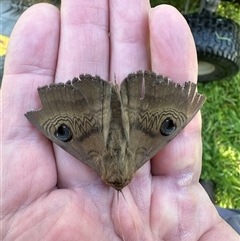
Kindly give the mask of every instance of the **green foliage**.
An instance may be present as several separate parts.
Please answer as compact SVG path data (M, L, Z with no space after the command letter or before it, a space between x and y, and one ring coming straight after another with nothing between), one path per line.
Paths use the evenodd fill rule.
M227 18L229 18L235 21L239 24L240 24L240 4L236 3L232 2L234 3L229 4L229 2L223 1L222 1L217 11L217 14L223 16Z
M216 191L216 203L223 207L240 208L240 129L240 72L238 75L231 79L205 83L199 83L198 86L199 92L203 93L207 96L207 100L202 109L203 125L202 135L203 137L203 161L202 174L201 178L204 180L210 180L215 183Z
M187 13L197 12L199 9L201 0L196 1L184 0L185 1L169 0L150 0L151 6L154 7L161 4L169 4L177 8L180 12L184 12L186 8L187 2L189 1L189 5L188 8ZM235 21L240 24L240 7L239 3L233 2L235 1L230 2L226 1L221 1L216 13L218 15L225 16L223 17L229 18Z
M151 6L154 7L161 4L168 4L173 6L179 10L181 12L183 12L185 9L185 7L187 0L182 1L172 0L150 0ZM190 1L188 12L197 11L198 7L199 9L200 2L201 1Z

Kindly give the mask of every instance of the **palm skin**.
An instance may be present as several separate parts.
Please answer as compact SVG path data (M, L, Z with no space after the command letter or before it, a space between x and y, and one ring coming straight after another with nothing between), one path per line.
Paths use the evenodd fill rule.
M132 182L122 190L126 200L112 188L105 185L99 175L45 138L24 116L27 111L40 108L40 102L37 93L37 87L56 82L64 82L82 73L87 73L114 81L114 75L119 84L128 73L143 69L151 69L180 83L187 81L197 82L197 64L195 47L189 28L180 13L172 7L165 5L150 10L148 0L83 1L62 0L61 13L53 6L46 4L34 5L23 14L14 28L9 45L2 88L3 118L2 122L3 130L3 156L2 171L3 177L2 188L3 204L2 214L3 240L123 240L210 240L237 240L238 236L218 215L206 194L198 182L201 169L201 118L199 113L179 135L136 173Z

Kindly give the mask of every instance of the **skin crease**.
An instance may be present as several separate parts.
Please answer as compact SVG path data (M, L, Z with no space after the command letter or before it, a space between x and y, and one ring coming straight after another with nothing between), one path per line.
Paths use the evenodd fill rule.
M104 79L114 80L114 74L118 84L130 72L134 72L140 69L150 69L169 77L180 83L187 81L197 82L197 64L195 47L189 28L180 13L171 6L163 5L151 10L148 0L116 0L112 1L84 0L75 1L63 0L60 13L53 5L39 4L30 8L21 16L12 33L5 64L5 70L2 87L2 138L3 161L2 166L2 213L1 217L2 229L2 240L72 240L163 240L174 241L178 240L221 241L237 241L239 236L220 218L210 200L198 181L201 170L201 118L199 113L183 131L151 160L138 170L130 184L122 190L127 201L112 188L105 185L99 176L85 165L54 145L35 128L31 124L24 116L27 111L41 107L36 87L56 82L64 82L82 73L97 74Z

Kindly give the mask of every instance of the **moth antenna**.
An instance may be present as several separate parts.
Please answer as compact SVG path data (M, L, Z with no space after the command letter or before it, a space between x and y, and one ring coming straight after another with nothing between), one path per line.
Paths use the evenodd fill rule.
M116 77L116 73L114 73L114 84L116 85L117 84Z
M123 192L121 191L123 190L119 190L118 193L118 199L119 197L119 193L121 193L128 207L129 208L130 208L125 197Z
M135 220L131 209L130 208L130 207L125 197L123 192L121 191L123 190L119 190L118 193L118 218L119 222L122 232L123 235L122 225L121 227L119 212L119 193L121 193L123 198L124 198L126 204L131 215L132 219L134 223L134 228L136 232L137 236L137 240L141 240L139 238L139 234ZM121 236L123 236L123 240L125 241L124 235Z
M144 99L145 93L145 79L143 74L142 79L142 90L140 99Z
M123 195L122 191L118 191L117 192L117 210L118 220L120 227L122 235L122 237L123 241L125 241L125 238L123 232L122 226L120 220L120 214L119 210L120 212L119 205L119 192L121 192ZM125 200L125 197L124 198Z

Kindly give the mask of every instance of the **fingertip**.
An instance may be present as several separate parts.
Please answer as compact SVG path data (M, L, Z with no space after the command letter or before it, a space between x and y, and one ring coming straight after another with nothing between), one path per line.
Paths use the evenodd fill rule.
M39 71L43 75L46 70L49 76L49 70L55 71L55 68L50 67L55 67L57 59L57 53L59 37L59 12L57 8L51 4L41 3L28 8L19 18L11 34L7 52L4 72L11 75L22 74Z
M176 82L182 83L188 81L197 82L197 67L198 69L196 50L194 40L191 33L190 29L185 19L179 11L175 8L169 5L159 5L151 10L149 19L150 33L151 58L152 64L152 70L165 76L169 77Z

